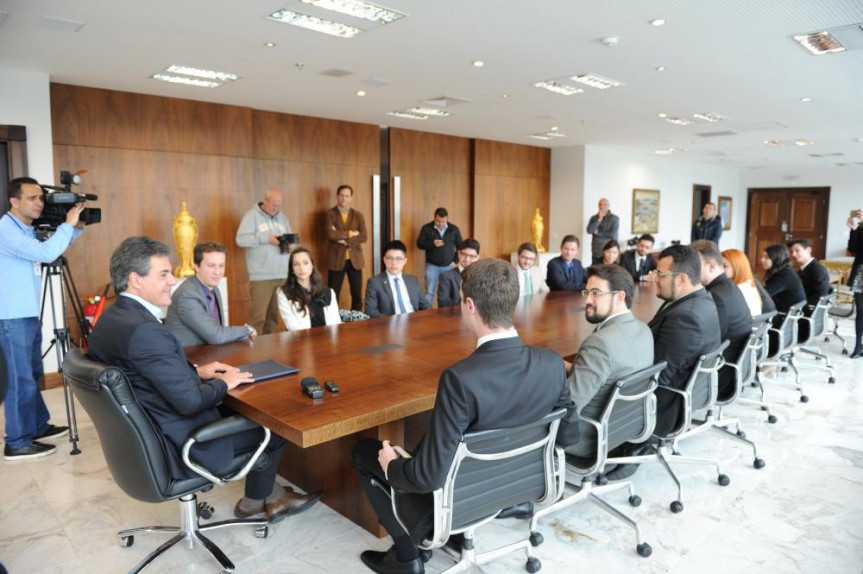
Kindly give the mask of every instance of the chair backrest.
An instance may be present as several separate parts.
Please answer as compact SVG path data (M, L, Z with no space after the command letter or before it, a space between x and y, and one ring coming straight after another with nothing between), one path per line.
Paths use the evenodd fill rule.
M835 292L827 295L820 297L810 317L811 324L809 341L816 337L824 334L827 329L828 312L833 305L836 296Z
M711 407L715 404L718 392L717 373L725 363L723 356L724 351L730 344L730 340L724 340L717 349L700 356L696 362L684 388L685 392L690 396L690 403L687 418L691 417L691 413L698 410ZM689 423L687 419L687 428Z
M128 380L121 370L90 360L80 349L71 349L63 362L62 374L94 424L110 471L115 481L125 493L135 499L147 502L160 502L170 499L166 494L171 484L164 444L151 419L137 401Z
M656 421L656 401L654 393L660 372L668 365L664 361L628 375L617 382L600 418L603 430L601 435L606 445L600 451L605 453L627 442L637 443L645 441L652 435Z
M444 486L435 492L434 527L433 539L441 544L445 543L451 533L463 532L493 518L501 509L527 501L543 502L548 496L553 500L557 495L554 464L554 446L560 420L566 413L566 409L559 409L532 423L514 428L482 430L465 433L462 437Z
M775 330L778 334L779 338L779 342L776 353L767 358L775 358L797 343L797 336L798 330L797 323L803 313L803 307L807 304L805 299L789 307L780 326Z

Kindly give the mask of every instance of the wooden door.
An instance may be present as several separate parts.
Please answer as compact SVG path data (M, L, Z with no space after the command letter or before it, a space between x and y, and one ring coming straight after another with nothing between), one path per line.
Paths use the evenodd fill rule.
M779 243L786 243L794 238L807 238L812 244L812 252L814 257L821 259L825 256L827 222L830 188L768 188L764 189L749 189L748 229L746 249L754 273L758 276L764 275L759 260L767 246Z

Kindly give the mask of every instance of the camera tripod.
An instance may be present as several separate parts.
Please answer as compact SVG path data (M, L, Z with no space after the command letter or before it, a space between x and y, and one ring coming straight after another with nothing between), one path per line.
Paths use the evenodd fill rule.
M63 255L50 263L42 263L42 300L39 321L43 324L47 303L49 302L54 327L53 331L54 337L42 356L43 361L53 346L57 357L58 370L61 375L69 433L69 439L72 444L71 455L80 454L74 399L71 388L62 375L63 361L71 346L71 338L67 320L67 296L70 301L81 333L81 340L86 341L90 332L90 322L84 317L83 308L67 260ZM59 290L61 297L61 314L57 313L58 309L54 299L54 277L58 277L60 284Z

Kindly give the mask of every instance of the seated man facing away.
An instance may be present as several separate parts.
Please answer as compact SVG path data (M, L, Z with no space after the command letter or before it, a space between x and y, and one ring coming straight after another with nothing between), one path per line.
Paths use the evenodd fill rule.
M434 408L428 429L412 458L401 458L387 441L363 440L354 449L355 462L360 481L381 523L393 538L394 544L387 552L365 551L361 556L363 563L375 572L420 574L425 571L412 536L421 538L431 531L430 519L431 497L418 496L411 517L401 516L410 532L404 530L394 516L389 497L371 482L371 478L389 485L398 492L425 495L443 486L462 434L471 430L515 427L538 420L558 408L567 407L568 413L559 425L557 443L565 447L578 441L578 422L575 406L571 398L562 358L552 351L524 345L513 326L514 314L519 295L516 271L502 260L484 259L470 266L463 274L461 305L462 316L478 339L476 350L468 357L454 364L441 374Z
M561 290L576 291L583 289L585 284L584 269L581 262L577 258L579 251L579 239L573 235L566 235L561 242L561 255L550 260L547 266L547 283L551 291Z
M593 265L587 269L587 287L584 292L585 316L588 322L597 326L595 331L583 340L570 370L568 381L571 393L580 415L599 420L606 403L614 388L615 383L623 377L652 365L654 356L654 342L650 329L631 314L631 308L634 285L628 272L617 264ZM592 427L587 432L583 432L579 443L566 449L567 453L582 457L593 457L596 446L596 434ZM587 425L582 425L582 430L587 429Z
M648 234L644 234L639 237L634 250L629 250L621 255L620 263L631 275L634 282L638 282L652 271L656 269L656 262L651 253L654 243L654 237Z
M373 318L392 315L403 314L429 309L430 305L427 300L422 294L417 278L412 275L401 273L407 261L405 244L397 239L387 243L384 247L384 263L386 270L368 279L364 301L366 314Z
M166 327L180 342L183 347L202 344L217 345L248 339L253 341L258 333L249 325L231 327L224 324L223 304L218 286L225 273L226 256L227 250L222 244L213 242L196 244L193 254L193 266L195 270L195 277L186 279L176 290L172 296L165 323Z
M699 254L701 266L701 281L714 300L719 321L720 341L729 340L730 344L722 355L727 363L737 363L752 330L752 322L748 304L741 290L727 277L722 266L722 255L715 243L707 240L699 240L690 244ZM734 389L736 373L732 367L724 366L718 374L718 398L723 399L730 398Z
M518 258L518 263L517 267L520 292L520 296L550 292L545 280L541 277L541 268L536 264L538 255L536 244L527 242L520 245L517 250Z
M171 477L181 479L194 476L181 460L182 446L194 430L222 417L218 408L228 391L243 383L252 382L249 374L223 363L216 362L196 367L188 362L179 342L160 321L161 307L169 305L171 288L175 283L167 245L146 237L129 237L114 251L110 264L111 279L118 296L116 302L104 312L89 338L89 355L95 360L121 369L128 379L141 406L145 409L164 438ZM235 507L236 516L244 518L265 512L269 521L275 522L306 509L321 497L302 496L286 490L274 480L285 441L273 433L266 449L268 465L250 471L245 480L245 496ZM254 430L234 436L195 445L189 454L194 461L217 474L228 466L236 452L248 450L260 442L262 431Z
M437 293L439 308L454 306L458 305L460 301L461 273L469 266L479 259L480 245L476 239L470 238L464 239L458 251L458 256L459 262L457 266L445 272L440 275Z

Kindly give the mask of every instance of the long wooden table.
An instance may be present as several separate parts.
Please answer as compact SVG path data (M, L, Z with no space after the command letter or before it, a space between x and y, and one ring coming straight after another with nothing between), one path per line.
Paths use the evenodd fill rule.
M279 473L306 490L324 490L324 503L373 533L384 534L355 477L351 450L360 438L375 438L411 446L423 435L434 403L440 373L449 365L469 355L475 349L476 339L461 319L459 306L342 325L261 336L254 342L187 348L188 359L198 364L218 360L235 366L271 358L300 368L299 374L236 388L225 401L228 406L289 440ZM520 298L515 325L524 343L553 349L563 356L572 356L594 327L585 320L583 299L579 293L557 292ZM638 287L632 310L638 318L648 320L660 303L651 284ZM300 391L300 379L311 375L320 381L333 380L341 387L338 395L327 392L324 398L312 400ZM620 347L625 352L625 340Z

